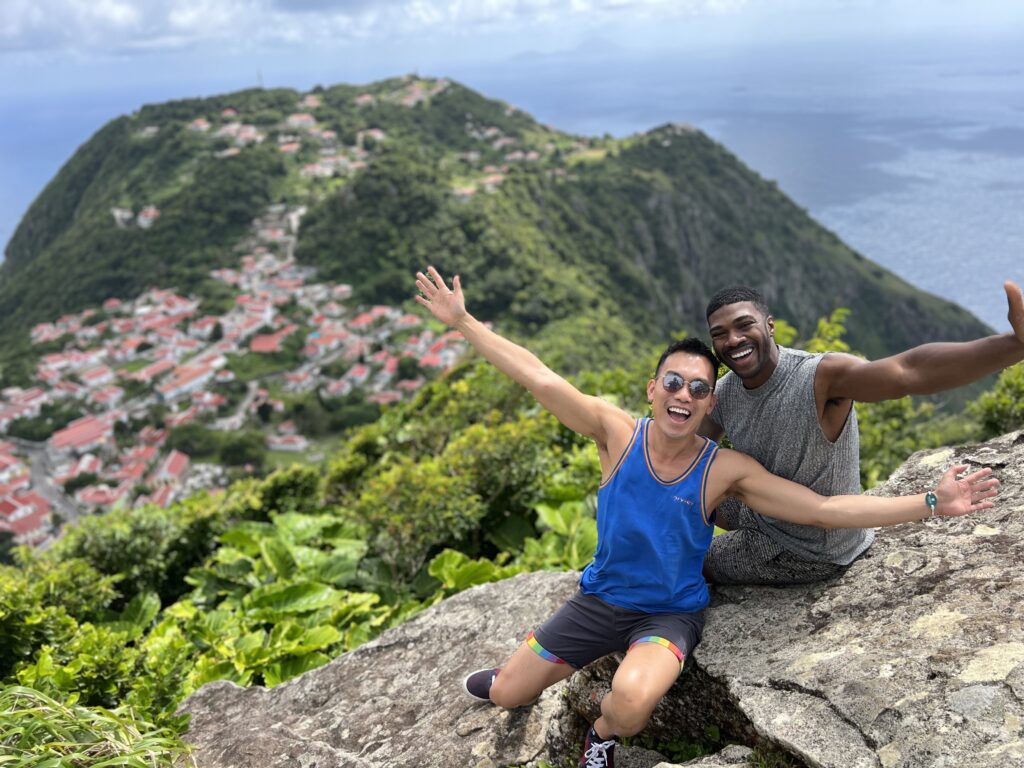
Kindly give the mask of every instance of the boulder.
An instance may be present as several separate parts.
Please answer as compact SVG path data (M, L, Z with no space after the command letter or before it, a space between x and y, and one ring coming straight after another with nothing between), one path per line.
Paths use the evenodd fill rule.
M194 756L200 768L492 768L528 763L547 753L549 740L555 744L578 737L559 733L563 684L547 690L535 706L508 711L469 699L461 689L463 678L474 670L503 663L534 628L575 592L578 577L576 573L532 573L471 589L450 598L326 665L274 688L242 688L230 682L216 682L204 686L187 700L182 709L193 716L186 739L198 747Z
M943 470L953 463L993 466L1004 485L996 508L961 519L943 518L881 530L874 546L839 578L826 583L786 588L736 587L715 589L702 644L642 735L652 744L703 738L714 724L722 741L783 751L807 766L845 768L1007 768L1024 765L1024 436L1014 433L981 445L917 453L875 493L889 496L931 489ZM599 661L548 692L535 706L510 712L458 698L463 675L506 658L527 633L575 590L576 574L527 574L459 594L326 666L272 690L242 689L226 682L207 685L185 703L193 718L187 738L196 744L200 768L291 765L316 767L514 766L544 758L558 763L575 752L585 722L593 719L618 661L614 656ZM675 765L646 750L623 750L622 765L669 768ZM747 754L732 748L688 765L741 765Z

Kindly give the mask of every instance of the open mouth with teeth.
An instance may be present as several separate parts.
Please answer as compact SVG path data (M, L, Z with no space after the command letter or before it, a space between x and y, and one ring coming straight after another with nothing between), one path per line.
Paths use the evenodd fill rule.
M753 344L747 344L727 352L725 356L730 363L742 364L752 358L755 349Z
M682 423L686 422L691 417L691 411L687 408L680 406L670 405L667 409L667 413L672 421Z

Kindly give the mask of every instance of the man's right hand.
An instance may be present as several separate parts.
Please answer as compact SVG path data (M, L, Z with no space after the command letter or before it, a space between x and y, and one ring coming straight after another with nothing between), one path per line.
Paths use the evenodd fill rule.
M416 300L425 307L440 321L451 327L455 327L458 322L468 316L465 304L459 276L455 276L453 283L453 289L449 289L444 279L433 266L427 268L428 276L422 272L416 272L416 284L422 295L415 296Z

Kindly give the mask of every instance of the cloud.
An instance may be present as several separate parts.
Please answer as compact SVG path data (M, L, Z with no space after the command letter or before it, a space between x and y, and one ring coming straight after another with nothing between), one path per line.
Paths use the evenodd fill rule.
M570 23L583 28L621 19L647 18L737 11L749 0L5 0L5 11L0 17L0 51L50 51L58 53L102 54L114 51L151 51L209 45L236 49L269 44L312 44L376 38L435 35L471 35L508 26L509 30Z

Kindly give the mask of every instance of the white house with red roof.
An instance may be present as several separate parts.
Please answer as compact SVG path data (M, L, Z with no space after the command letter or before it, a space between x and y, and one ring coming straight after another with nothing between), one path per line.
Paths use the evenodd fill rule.
M307 450L309 446L308 439L301 435L268 435L266 439L266 445L269 450L293 452L301 452Z
M88 369L80 374L80 380L87 388L92 389L102 387L114 381L115 377L114 371L105 365Z
M88 415L72 422L67 426L51 435L48 441L49 447L58 452L80 454L100 449L113 442L113 412L102 416Z
M157 456L159 451L157 446L153 444L135 445L119 457L122 464L140 462L149 465ZM140 432L140 439L143 437ZM146 427L152 430L152 427Z
M142 229L149 229L161 215L160 210L151 204L142 209L136 218L136 224Z
M101 408L110 409L119 407L123 400L124 395L124 391L120 386L112 385L92 392L88 397L88 401Z
M370 369L365 364L357 364L351 368L346 373L344 377L354 384L357 385L364 383L368 378L370 374Z
M200 318L192 322L188 327L188 334L195 338L207 340L211 337L219 321L219 317L207 315Z
M191 405L187 408L177 412L167 414L164 419L164 422L167 427L172 429L193 422L199 415L199 409L195 405Z
M76 460L58 470L54 476L54 480L62 485L73 479L78 477L83 474L88 473L97 475L102 471L103 463L101 459L94 454L90 453L85 453Z
M141 429L138 435L140 441L145 445L151 445L158 446L163 444L167 437L166 430L147 425Z
M156 388L158 395L163 402L171 402L201 389L211 380L215 372L211 366L205 365L182 365L175 369L171 376Z
M49 502L35 492L22 490L11 495L0 498L0 529L13 533L14 543L18 545L37 545L48 539L51 520L51 508Z
M298 329L298 325L290 324L273 334L260 334L255 336L250 343L250 350L255 353L259 353L263 354L280 352L284 340Z
M311 128L315 126L316 122L312 114L306 113L298 113L287 116L286 123L290 128Z
M101 484L85 487L76 492L75 498L78 503L90 507L98 507L110 509L121 506L126 502L131 486L127 483L122 483L112 488L105 484Z
M178 450L172 450L153 473L150 477L150 484L154 486L171 485L176 486L181 484L187 474L190 464L190 456Z
M7 484L14 478L26 474L28 470L18 457L7 453L0 453L0 483Z

